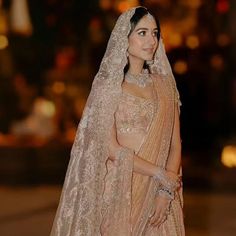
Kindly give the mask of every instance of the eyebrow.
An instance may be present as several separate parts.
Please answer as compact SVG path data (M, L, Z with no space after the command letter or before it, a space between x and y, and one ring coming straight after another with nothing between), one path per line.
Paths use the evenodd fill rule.
M135 30L136 32L140 30L150 30L147 28L137 28L139 29ZM156 30L158 30L158 28L154 28L153 31Z

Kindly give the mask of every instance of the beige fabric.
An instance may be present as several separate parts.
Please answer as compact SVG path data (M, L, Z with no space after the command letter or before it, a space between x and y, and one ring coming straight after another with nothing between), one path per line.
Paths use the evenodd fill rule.
M144 159L156 164L164 168L168 157L175 113L174 108L179 105L175 102L174 91L172 88L172 81L166 77L161 78L155 75L153 76L156 98L156 111L148 134L138 153L138 155ZM180 191L171 206L171 214L169 215L167 221L159 228L148 227L148 216L152 214L155 206L154 201L155 197L154 184L151 178L133 172L132 187L132 215L133 235L137 236L142 235L149 236L153 235L170 236L184 235L184 230L182 210L182 203L179 198Z
M153 206L153 183L150 178L138 175L132 172L133 164L133 157L132 152L123 152L115 164L108 160L108 148L110 131L114 122L114 115L120 100L122 92L121 85L124 77L123 70L127 62L126 53L128 46L128 34L130 30L130 19L134 12L135 7L120 16L113 30L108 43L107 49L95 79L82 116L71 152L71 157L62 191L61 197L50 236L94 236L105 235L109 236L164 235L183 235L182 210L180 204L177 200L172 204L172 212L167 221L158 232L146 227L147 217ZM164 167L168 157L174 117L174 105L178 99L178 94L175 86L175 82L165 54L161 40L152 67L152 72L163 76L161 80L154 76L155 91L157 98L156 108L151 125L138 154L144 158L152 161Z

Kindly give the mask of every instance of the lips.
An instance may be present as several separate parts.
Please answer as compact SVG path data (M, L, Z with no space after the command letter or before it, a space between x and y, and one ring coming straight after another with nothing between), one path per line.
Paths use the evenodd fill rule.
M149 53L153 53L154 49L155 48L144 48L143 50Z

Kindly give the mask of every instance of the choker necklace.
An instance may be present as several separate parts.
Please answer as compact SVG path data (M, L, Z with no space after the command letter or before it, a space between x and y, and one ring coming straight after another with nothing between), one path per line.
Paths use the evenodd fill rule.
M124 80L128 83L132 83L138 86L143 88L147 86L146 85L152 82L152 80L149 73L141 73L137 75L134 75L127 72L125 75Z

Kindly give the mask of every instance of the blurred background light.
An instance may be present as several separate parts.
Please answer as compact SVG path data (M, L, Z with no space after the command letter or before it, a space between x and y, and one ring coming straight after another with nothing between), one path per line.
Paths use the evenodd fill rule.
M5 49L8 45L8 40L6 36L4 35L0 35L0 49Z
M170 45L170 46L174 47L178 47L180 46L182 42L182 38L180 34L176 32L174 32L171 34L170 35L168 42Z
M34 111L34 113L40 115L38 116L53 117L55 114L55 107L54 103L45 99L41 98L37 98L35 102Z
M202 3L202 0L182 0L182 3L185 4L191 8L196 9L200 7Z
M121 13L132 7L140 5L138 0L101 0L99 1L99 5L103 10L107 10L111 9L115 10L120 13Z
M222 70L224 66L224 61L221 55L217 54L215 55L213 55L210 60L211 66L216 69L218 70Z
M139 5L139 4L138 0L122 0L120 1L116 1L118 2L117 4L117 8L118 12L122 13L123 12L127 10L132 7Z
M220 12L218 13L223 14L229 11L230 5L229 0L217 0L216 8L217 12Z
M33 29L30 18L28 7L27 0L12 0L10 12L10 20L12 33L13 32L17 34L21 34L26 36L30 36L32 33Z
M112 6L112 2L109 0L100 0L99 2L99 6L104 10L109 10Z
M2 5L2 1L0 0L0 34L6 34L8 32L8 28L7 15L6 11L3 9L1 5Z
M199 45L199 38L198 37L194 35L189 35L191 36L188 36L186 40L186 44L190 49L194 49L198 47Z
M229 44L231 40L229 35L224 33L220 34L217 36L217 44L222 47L229 45Z
M188 68L187 69L187 65L186 61L183 60L179 60L174 63L174 68L173 66L174 71L176 74L180 74L181 75L186 73Z
M236 146L228 145L229 146L225 146L223 149L221 157L221 162L222 162L224 166L229 167L229 168L236 167Z
M59 94L61 94L65 92L65 84L62 82L56 82L54 83L53 84L52 89L54 93Z

